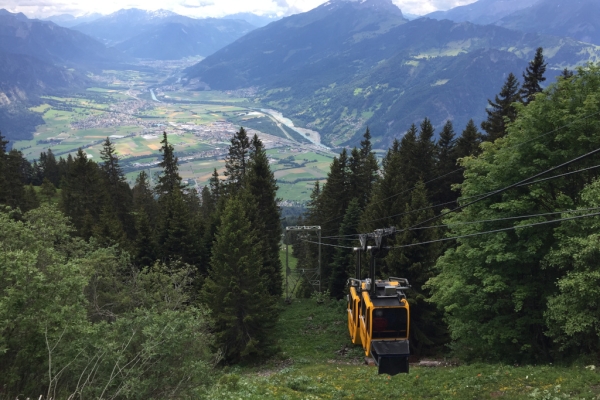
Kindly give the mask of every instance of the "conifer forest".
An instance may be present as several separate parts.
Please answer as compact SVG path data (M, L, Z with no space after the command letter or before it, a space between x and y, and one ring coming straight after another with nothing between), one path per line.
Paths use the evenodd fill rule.
M114 143L106 137L98 162L90 159L82 148L73 156L57 157L48 149L31 163L0 134L0 398L119 399L212 398L211 393L223 371L282 357L276 324L285 307L285 266L279 252L287 239L297 269L312 269L321 257L321 294L306 280L298 283L293 298L323 298L343 306L336 308L344 320L348 279L354 276L358 235L393 226L397 234L386 239L377 261L378 277L406 277L412 286L406 293L411 309L410 352L414 358L452 359L456 362L519 365L597 363L600 359L600 117L600 66L592 64L562 73L555 82L546 82L544 53L540 47L525 71L511 71L496 97L483 104L488 118L480 125L454 126L449 119L438 133L428 118L406 128L381 157L376 154L368 128L357 148L339 148L324 185L317 181L303 214L283 219L276 179L263 143L240 127L231 138L222 175L215 169L209 184L199 192L184 184L169 134L163 133L158 180L141 171L132 187L127 183ZM321 251L312 236L297 233L283 239L286 225L321 226Z

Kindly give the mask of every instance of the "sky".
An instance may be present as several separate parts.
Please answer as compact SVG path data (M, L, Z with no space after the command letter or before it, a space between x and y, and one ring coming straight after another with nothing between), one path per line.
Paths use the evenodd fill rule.
M0 0L0 7L12 12L22 12L30 18L41 18L61 14L70 14L78 16L88 13L94 13L109 14L122 8L138 8L150 10L165 9L187 16L200 18L207 17L219 17L240 12L250 12L262 15L275 15L284 16L308 11L326 2L326 0L100 0ZM446 10L461 5L472 3L477 0L392 0L404 12L412 14L421 15L438 10Z

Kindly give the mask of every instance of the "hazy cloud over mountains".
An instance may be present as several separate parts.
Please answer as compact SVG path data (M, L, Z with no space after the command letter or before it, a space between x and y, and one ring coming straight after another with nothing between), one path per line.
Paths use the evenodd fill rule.
M44 18L52 15L65 14L81 15L96 12L104 14L108 14L123 8L137 8L150 10L165 9L184 15L195 17L220 17L230 14L245 12L249 12L261 15L268 14L275 14L282 16L308 11L326 2L325 0L184 0L167 1L163 0L104 0L100 2L94 2L87 0L0 0L0 7L12 12L22 12L32 18ZM438 10L446 10L457 6L471 3L476 0L392 0L405 12L421 15Z

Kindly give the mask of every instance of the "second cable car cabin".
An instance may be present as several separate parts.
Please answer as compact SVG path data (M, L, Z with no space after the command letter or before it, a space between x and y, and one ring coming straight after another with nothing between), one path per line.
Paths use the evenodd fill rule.
M360 249L356 249L359 253L356 274L357 278L348 279L349 292L347 297L348 303L348 326L351 339L353 344L361 344L367 357L372 357L378 367L378 373L393 375L410 372L408 359L410 354L409 341L410 317L410 307L405 295L404 291L410 288L408 280L403 278L395 278L391 277L387 280L377 280L373 282L370 278L363 280L357 279L360 275ZM373 256L370 275L374 278L375 260Z

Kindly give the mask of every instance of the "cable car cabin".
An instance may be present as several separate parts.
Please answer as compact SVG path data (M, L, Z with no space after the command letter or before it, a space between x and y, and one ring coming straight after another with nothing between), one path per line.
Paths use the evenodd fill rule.
M397 278L390 278L386 281L377 280L373 289L370 280L349 279L348 310L348 326L351 339L353 344L361 344L367 356L373 358L378 368L378 373L392 375L409 372L408 358L410 354L409 347L410 308L403 290L410 288L407 279Z

